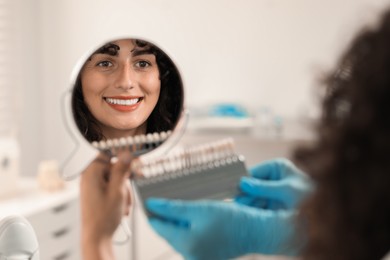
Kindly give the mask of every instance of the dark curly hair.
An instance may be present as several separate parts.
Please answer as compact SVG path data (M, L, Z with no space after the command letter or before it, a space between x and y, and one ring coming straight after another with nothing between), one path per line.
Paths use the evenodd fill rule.
M143 40L134 39L135 46L149 51L156 56L156 61L158 66L161 85L159 98L157 103L151 114L147 120L147 133L158 132L172 130L179 120L183 106L184 99L183 86L182 80L179 71L169 56L156 46ZM90 142L104 140L105 138L100 128L97 120L91 113L85 103L82 91L81 76L80 72L73 87L72 100L72 110L75 121L78 128L84 137ZM106 44L97 50L97 52L101 51L108 52L116 51L111 44Z
M310 147L301 147L294 152L294 160L316 181L316 190L302 208L302 212L308 223L308 244L303 253L303 259L329 260L346 259L381 259L390 249L390 10L383 14L379 26L364 29L355 39L350 47L341 58L335 72L330 74L324 82L327 89L323 104L323 114L317 129L319 139Z

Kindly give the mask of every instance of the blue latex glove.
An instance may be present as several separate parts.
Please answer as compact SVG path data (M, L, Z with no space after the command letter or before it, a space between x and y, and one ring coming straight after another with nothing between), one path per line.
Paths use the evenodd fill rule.
M294 255L300 250L296 245L292 246L290 240L294 238L296 229L294 223L295 215L293 211L280 210L276 211L257 209L238 204L219 201L188 201L157 199L148 199L146 205L147 209L156 216L148 220L150 224L156 232L168 241L174 249L187 259L194 260L198 259L207 260L230 259L249 253Z
M313 189L313 185L308 176L301 171L292 163L286 159L274 159L262 163L255 166L250 169L250 173L252 177L242 177L240 181L240 189L244 193L236 198L236 202L247 205L256 207L274 209L295 209L298 205Z

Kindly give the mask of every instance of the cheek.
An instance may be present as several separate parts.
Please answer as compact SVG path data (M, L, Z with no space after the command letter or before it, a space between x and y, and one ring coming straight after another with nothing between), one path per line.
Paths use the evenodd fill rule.
M89 88L88 84L86 84L82 82L82 92L84 99L84 101L88 108L90 109L93 102L92 103L93 99L93 94L91 90L91 88Z
M81 82L82 90L84 97L85 100L88 100L90 96L94 94L93 81L93 77L90 77L89 74L88 74L81 76Z
M85 72L83 76L82 74L81 81L84 96L86 99L87 95L93 96L98 95L99 95L99 93L105 89L105 85L107 85L107 83L105 79L99 75L95 73L87 72Z
M158 81L158 85L155 87L153 96L154 98L155 105L156 105L158 101L160 96L160 92L161 88L160 81Z
M87 106L91 111L96 109L97 108L95 107L100 105L100 96L99 94L101 90L101 86L99 86L99 82L96 82L96 78L94 77L90 77L86 75L86 76L82 77L81 80L83 97Z
M152 76L147 78L147 79L144 83L144 90L147 95L151 98L155 98L157 100L160 94L161 82L158 76L154 75Z

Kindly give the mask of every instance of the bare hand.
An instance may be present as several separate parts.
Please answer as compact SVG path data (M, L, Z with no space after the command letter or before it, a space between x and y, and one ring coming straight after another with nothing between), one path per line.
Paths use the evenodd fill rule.
M131 202L129 176L130 178L130 169L131 155L127 150L118 155L118 161L114 163L110 163L110 158L103 154L99 154L87 167L83 172L81 179L80 188L82 223L82 229L83 239L97 244L103 241L111 241L113 235L121 221L122 217L129 214Z

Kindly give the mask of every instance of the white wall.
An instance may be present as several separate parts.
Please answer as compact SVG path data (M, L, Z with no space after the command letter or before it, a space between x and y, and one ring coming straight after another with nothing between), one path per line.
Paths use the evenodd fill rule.
M43 91L40 72L43 65L40 58L41 54L40 42L41 38L39 34L40 26L38 18L40 10L35 0L16 0L12 2L16 17L12 17L15 22L16 38L14 45L17 52L15 56L15 65L13 68L15 71L15 85L13 87L17 93L17 102L18 108L17 113L20 143L21 157L21 172L25 175L35 175L37 168L37 162L42 159L43 147L47 140L43 136L43 107L44 100L41 95Z
M73 147L72 140L64 128L60 115L60 97L63 91L70 87L69 78L72 68L80 56L87 50L108 39L120 36L136 36L152 40L169 53L180 66L186 86L187 102L190 106L200 106L216 101L231 101L240 102L250 107L269 105L278 113L287 116L294 116L303 109L309 110L313 109L312 89L319 69L328 69L341 49L358 27L375 13L377 9L386 4L390 4L389 0L296 0L292 1L278 0L156 0L140 1L126 0L122 1L84 0L39 0L39 7L32 7L33 12L37 12L39 27L37 31L39 55L37 63L40 67L38 82L42 91L41 98L36 105L42 106L41 113L36 115L37 121L42 123L41 146L32 144L23 151L28 154L40 153L40 158L64 160ZM76 171L82 168L93 153L84 143L83 148L67 170ZM31 162L23 167L33 166Z

